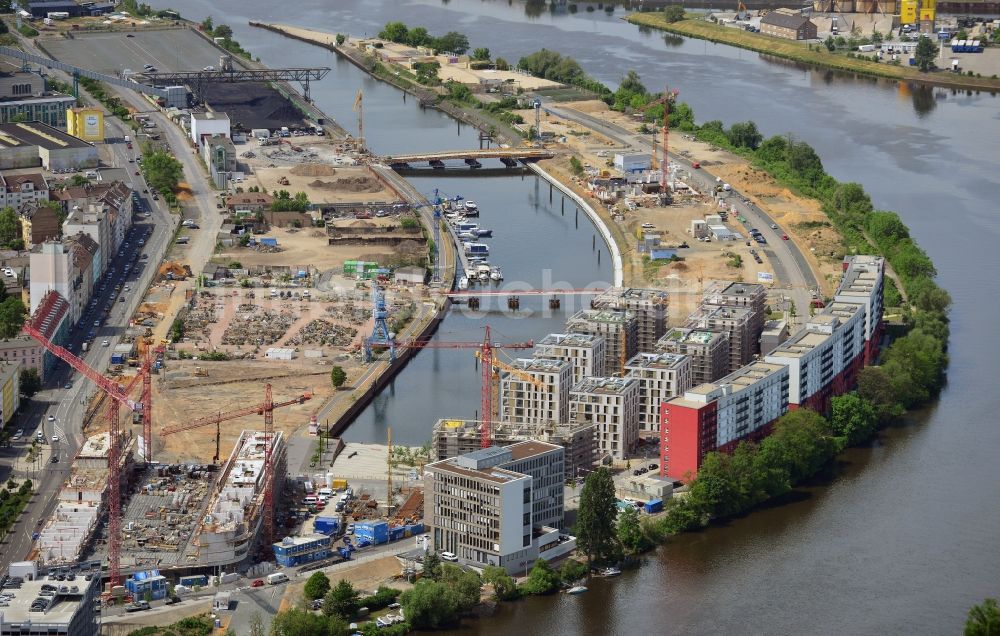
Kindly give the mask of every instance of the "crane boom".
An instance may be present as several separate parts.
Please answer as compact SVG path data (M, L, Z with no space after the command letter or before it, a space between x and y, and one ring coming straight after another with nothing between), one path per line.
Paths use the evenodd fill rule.
M57 357L63 360L73 368L93 382L117 402L126 406L134 412L142 412L141 403L132 401L120 385L92 368L84 361L65 348L53 343L44 336L41 331L32 325L30 321L26 321L22 328L25 333L33 338L47 350Z
M205 417L195 420L161 429L161 435L167 435L202 427L250 415L264 415L268 409L266 404L262 403L257 405ZM303 403L312 398L311 394L307 393L285 401L271 404L270 409L279 408Z

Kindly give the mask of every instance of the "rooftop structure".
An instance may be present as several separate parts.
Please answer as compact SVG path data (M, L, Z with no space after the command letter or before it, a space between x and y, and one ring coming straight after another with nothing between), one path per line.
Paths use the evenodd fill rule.
M669 300L667 291L652 289L615 287L607 290L592 300L591 305L593 309L614 309L631 311L637 315L637 350L646 352L653 351L657 340L665 334Z
M728 335L724 332L705 329L687 328L671 329L657 344L656 351L661 352L689 355L692 361L692 381L694 385L712 381L721 377L727 373L729 366L729 358Z

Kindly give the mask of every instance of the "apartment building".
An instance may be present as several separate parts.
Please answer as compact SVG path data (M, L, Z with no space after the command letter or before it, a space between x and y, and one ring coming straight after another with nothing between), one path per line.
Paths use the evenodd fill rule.
M652 436L659 437L660 425L660 404L682 394L692 386L691 360L690 356L668 353L639 353L626 364L626 377L636 378L639 383L639 436Z
M549 334L536 344L535 357L565 360L572 364L572 386L587 377L605 376L605 350L606 344L603 337L596 335L584 333L575 334Z
M595 468L599 461L595 425L570 422L539 425L504 422L491 422L490 442L495 446L506 446L523 441L540 441L561 446L564 450L565 477L580 479ZM436 461L455 457L481 449L482 421L475 420L439 419L434 425L432 431L431 459Z
M455 553L460 563L482 567L488 565L502 567L512 573L526 570L538 558L549 560L567 553L575 547L575 541L562 535L558 528L545 523L562 523L561 494L565 477L563 473L563 449L559 446L536 441L526 441L503 447L492 447L429 464L425 468L425 520L431 528L432 550Z
M73 324L70 303L56 291L49 291L42 298L37 309L30 314L32 322L50 342L64 346L68 340L68 336ZM0 345L0 355L3 359L19 362L22 368L34 367L38 369L40 377L44 380L55 368L60 359L43 348L32 338L25 336L19 336L13 339L3 341Z
M588 378L574 386L570 394L570 411L572 421L581 424L594 424L598 448L602 456L624 461L637 444L639 437L639 380L631 377L604 377L602 378Z
M572 364L565 360L542 358L516 359L511 365L516 370L502 372L500 380L499 403L499 420L516 423L537 424L559 423L568 421L569 390L572 386Z
M622 310L592 309L578 311L567 322L567 332L596 335L605 338L605 375L621 375L624 371L624 363L638 352L638 319L634 312Z
M696 385L713 381L727 374L729 366L729 349L728 336L725 332L685 327L670 330L657 344L655 351L659 352L686 355L691 358L692 384Z
M29 289L30 302L29 313L34 314L43 299L50 291L54 291L65 299L72 298L74 289L73 261L69 245L59 240L49 240L34 247L31 251L29 258L31 275ZM71 313L70 322L76 322L79 314Z
M686 324L689 328L702 329L726 333L728 341L728 372L734 372L751 361L759 347L759 334L755 335L753 321L755 317L753 310L745 307L702 305L699 310L690 316Z
M605 309L626 310L634 313L637 318L637 351L650 352L654 350L657 341L665 334L669 304L668 294L664 290L614 287L607 290L592 300L591 305L592 309Z
M764 324L767 318L767 288L760 284L751 284L739 282L717 282L710 286L703 295L702 304L715 306L738 307L749 309L751 313L749 320L750 338L755 343L759 343ZM753 345L752 353L759 352L758 344Z
M41 204L37 201L28 201L16 208L21 222L22 236L26 250L49 239L55 239L63 234L58 212L50 205Z
M47 201L49 197L49 187L42 173L27 173L15 175L10 174L4 175L0 174L0 207L12 207L16 212L23 204L40 201Z
M760 439L768 434L772 423L788 410L789 373L785 365L756 362L713 383L701 384L685 392L682 396L661 404L660 457L662 475L675 479L687 479L696 474L703 458L708 452L732 449L738 441Z
M21 366L15 362L0 362L0 426L7 426L14 416L20 405L19 381Z

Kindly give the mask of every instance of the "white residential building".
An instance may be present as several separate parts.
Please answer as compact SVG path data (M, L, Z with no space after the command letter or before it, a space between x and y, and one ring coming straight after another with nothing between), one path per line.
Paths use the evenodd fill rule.
M639 382L639 434L654 434L658 439L660 427L660 404L682 394L692 386L691 358L685 355L668 353L639 353L626 364L626 377L636 378Z
M517 359L510 365L515 371L504 371L501 376L499 398L499 420L515 423L536 424L563 423L568 421L569 390L572 386L572 365L568 361L544 358L532 358L530 359Z
M639 381L634 377L588 378L576 385L570 393L570 406L571 418L575 423L595 423L599 452L604 456L609 456L615 460L624 460L637 443L639 438Z
M602 336L582 333L576 334L549 334L536 344L535 357L556 359L569 361L573 367L572 384L574 385L587 377L605 376L605 341Z
M29 264L31 273L29 290L30 302L29 313L33 314L47 293L52 289L65 299L74 297L73 278L74 263L69 245L57 240L50 240L33 247L29 257ZM74 310L70 316L71 322L75 322L80 317Z

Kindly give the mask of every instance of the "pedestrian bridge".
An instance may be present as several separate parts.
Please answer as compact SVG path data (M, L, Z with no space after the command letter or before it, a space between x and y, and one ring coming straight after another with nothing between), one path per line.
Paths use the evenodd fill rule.
M531 162L554 157L555 152L544 149L520 148L494 148L496 149L460 150L387 156L382 158L385 162L393 166L417 163L441 162L448 160L460 160L497 159L511 161Z

